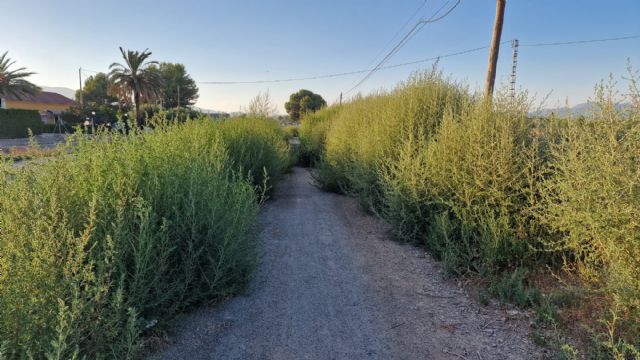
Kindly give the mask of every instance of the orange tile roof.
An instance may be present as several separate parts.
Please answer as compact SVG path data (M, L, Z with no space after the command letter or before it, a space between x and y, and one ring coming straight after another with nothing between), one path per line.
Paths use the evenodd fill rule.
M8 97L7 100L16 101L20 101L40 103L48 104L67 105L71 106L76 104L76 102L60 94L53 92L42 91L35 95L23 95L20 99L13 97Z

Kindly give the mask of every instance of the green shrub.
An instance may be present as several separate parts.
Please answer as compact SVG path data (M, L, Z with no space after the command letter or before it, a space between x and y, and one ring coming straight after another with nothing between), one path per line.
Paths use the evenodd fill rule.
M283 128L289 139L290 138L297 138L299 135L299 126L295 125L289 125Z
M518 268L511 273L503 274L492 282L488 289L491 294L502 301L515 304L521 307L530 307L539 305L541 302L541 296L538 290L528 285L526 280L527 276L527 270L523 268Z
M228 152L231 165L240 170L245 177L249 178L256 187L259 193L269 193L272 188L271 184L279 179L280 175L290 166L292 161L289 146L286 135L275 121L256 118L239 118L235 119L222 121L219 126Z
M62 113L61 116L62 119L67 126L73 126L84 123L86 116L82 115L87 113L81 109L73 107L68 111ZM90 114L90 110L88 113Z
M577 271L608 298L611 306L602 317L608 330L607 341L609 354L633 354L640 345L640 189L640 99L636 74L631 74L631 90L625 106L614 103L616 96L601 85L596 92L597 111L582 119L531 119L525 95L513 98L499 94L490 102L472 95L464 88L434 72L414 76L393 91L356 99L340 107L329 108L303 119L300 134L305 156L317 163L317 179L324 188L353 195L368 209L389 221L399 239L425 245L452 273L459 274L470 271L501 280L493 283L493 294L521 305L533 305L539 301L537 293L525 287L527 277L517 269L526 268L534 270L548 267Z
M201 117L202 113L196 110L190 108L184 107L165 109L160 108L155 106L147 106L143 108L145 116L148 121L152 122L154 118L162 118L166 120L173 121L183 122L189 120L197 119ZM115 120L116 116L114 114L113 119Z
M402 155L400 151L407 142L418 147L426 142L438 127L445 113L458 111L469 99L465 89L446 80L437 71L424 74L416 74L389 94L381 93L354 101L341 109L330 123L326 138L322 169L328 170L319 175L325 187L338 188L345 192L356 196L365 207L374 212L385 212L384 195L388 181L383 179L388 173L388 167L394 166Z
M449 272L460 273L470 270L479 273L495 273L537 263L544 257L546 262L550 256L537 251L541 246L539 238L546 230L534 216L540 205L540 184L548 157L548 137L554 136L554 126L529 118L525 99L496 96L491 105L471 96L465 88L446 79L435 71L420 75L416 75L389 94L377 94L351 102L330 117L321 121L324 128L325 146L315 146L314 151L322 154L317 178L325 188L337 189L353 195L366 207L389 221L399 239L426 245L435 256L443 260ZM312 132L301 131L303 142L313 143Z
M430 237L427 244L438 256L441 251L454 252L463 259L461 270L469 269L480 273L511 269L537 262L540 254L534 250L541 247L537 241L541 228L533 216L539 205L540 180L542 176L545 156L542 124L528 119L526 108L503 104L500 99L495 99L491 107L484 103L479 103L455 116L446 116L436 135L414 160L406 159L422 178L411 189L418 189L422 195L417 201L430 205L425 211L428 218L444 212L453 226L442 227L438 221L429 221L429 227L440 227L430 230L440 234L450 231L446 236ZM442 243L439 238L455 239L458 241Z
M93 141L77 133L68 143L68 151L50 161L17 170L10 166L0 167L0 329L0 342L7 358L136 358L141 350L140 333L149 320L158 319L162 322L173 314L201 301L229 295L241 289L247 282L255 263L254 219L257 213L259 198L252 180L262 185L264 178L255 178L246 170L258 168L271 179L276 179L287 165L288 150L280 130L263 121L251 121L251 125L232 121L220 125L206 119L170 125L158 118L153 132L101 133ZM238 153L239 146L258 146Z
M313 113L308 113L302 118L298 133L300 140L300 145L298 153L298 160L301 165L306 166L314 165L319 161L320 157L324 150L325 137L331 120L339 113L340 107L325 107Z
M607 87L601 84L597 88L595 110L587 119L570 121L562 131L560 140L551 146L552 160L550 166L550 175L545 183L544 194L545 206L539 216L555 232L555 236L546 240L546 250L566 253L577 271L588 281L605 290L612 302L611 313L606 318L618 318L615 332L638 346L640 337L640 222L640 106L635 106L622 111L615 105L613 92L606 93Z
M6 109L0 109L0 138L25 138L29 136L29 129L34 134L38 134L42 133L44 124L42 121L38 111L32 110Z

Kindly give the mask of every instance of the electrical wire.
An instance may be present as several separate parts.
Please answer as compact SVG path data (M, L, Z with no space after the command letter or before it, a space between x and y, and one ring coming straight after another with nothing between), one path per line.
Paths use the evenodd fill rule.
M227 81L205 82L199 82L200 84L219 85L255 84L287 82L322 79L347 76L369 72L374 69L366 69L362 70L359 70L347 72L314 76L306 77L268 80L246 81ZM481 47L473 48L461 51L432 57L404 63L389 65L378 68L380 70L395 68L427 62L436 60L475 52L489 48L489 46L483 46ZM511 41L504 41L502 44L507 43Z
M533 47L554 46L567 45L580 44L591 43L602 42L615 41L632 39L636 39L640 38L640 35L633 35L629 36L598 39L582 40L563 42L541 43L525 44L521 44L518 46L527 47Z
M338 73L328 74L306 77L291 78L267 80L247 81L213 81L197 82L200 84L223 85L250 84L276 83L323 79L347 76L370 72L376 68L371 69L367 69ZM446 54L414 61L379 67L378 70L390 69L432 61L439 59L457 56L475 52L489 48L489 46L483 46ZM624 40L639 39L640 35L630 35L632 36L617 37L598 39L582 40L566 42L539 43L527 44L521 44L518 46L533 47L554 46L603 42ZM511 43L514 40L504 40L501 44Z
M371 67L384 51L398 36L416 16L427 4L428 0L424 0L422 3L411 16L393 36L381 49L375 56L370 63L368 63L366 67L367 69Z
M437 17L440 12L451 2L449 0L443 4L429 19L425 20L423 19L417 22L414 26L400 41L376 66L355 85L345 92L346 95L350 93L361 85L373 75L378 70L407 43L426 25L441 20L447 16L460 4L461 0L457 0L455 4L446 12L442 16Z

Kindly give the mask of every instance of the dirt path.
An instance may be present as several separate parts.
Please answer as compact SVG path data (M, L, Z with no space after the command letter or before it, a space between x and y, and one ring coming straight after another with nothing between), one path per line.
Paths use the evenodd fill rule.
M541 357L540 349L532 344L527 334L527 320L525 314L480 306L452 281L443 280L439 265L420 249L388 240L385 224L363 212L353 200L343 196L323 192L312 186L308 170L296 168L279 185L273 200L269 202L260 215L262 246L262 256L255 278L247 292L218 307L201 309L187 316L172 338L173 344L156 357L162 359L487 359L536 359Z

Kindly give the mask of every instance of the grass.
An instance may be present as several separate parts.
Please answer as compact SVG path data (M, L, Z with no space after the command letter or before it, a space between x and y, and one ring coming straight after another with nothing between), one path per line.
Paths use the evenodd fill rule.
M139 357L143 350L141 339L143 327L151 320L159 320L161 324L178 312L202 301L229 296L245 286L255 266L254 220L264 195L289 164L289 151L280 128L267 120L245 119L214 123L204 118L179 124L170 124L161 118L155 118L155 131L128 134L102 133L92 140L75 135L57 157L19 170L3 162L0 174L0 358L94 359L111 358L130 359Z
M604 325L596 331L605 338L598 343L609 356L621 359L637 353L640 336L640 237L640 157L640 94L636 81L638 74L630 70L630 92L622 100L630 104L624 111L615 105L621 97L613 91L615 83L597 85L595 97L596 111L583 119L531 118L526 94L511 97L498 93L490 103L435 71L415 75L394 90L356 99L339 107L329 108L303 119L300 129L302 148L308 162L317 166L317 180L323 188L352 195L368 210L386 219L392 225L398 240L424 245L453 275L478 274L488 279L487 294L522 306L545 307L542 294L528 283L531 275L549 269L579 276L584 286L604 294L606 307L599 316Z

